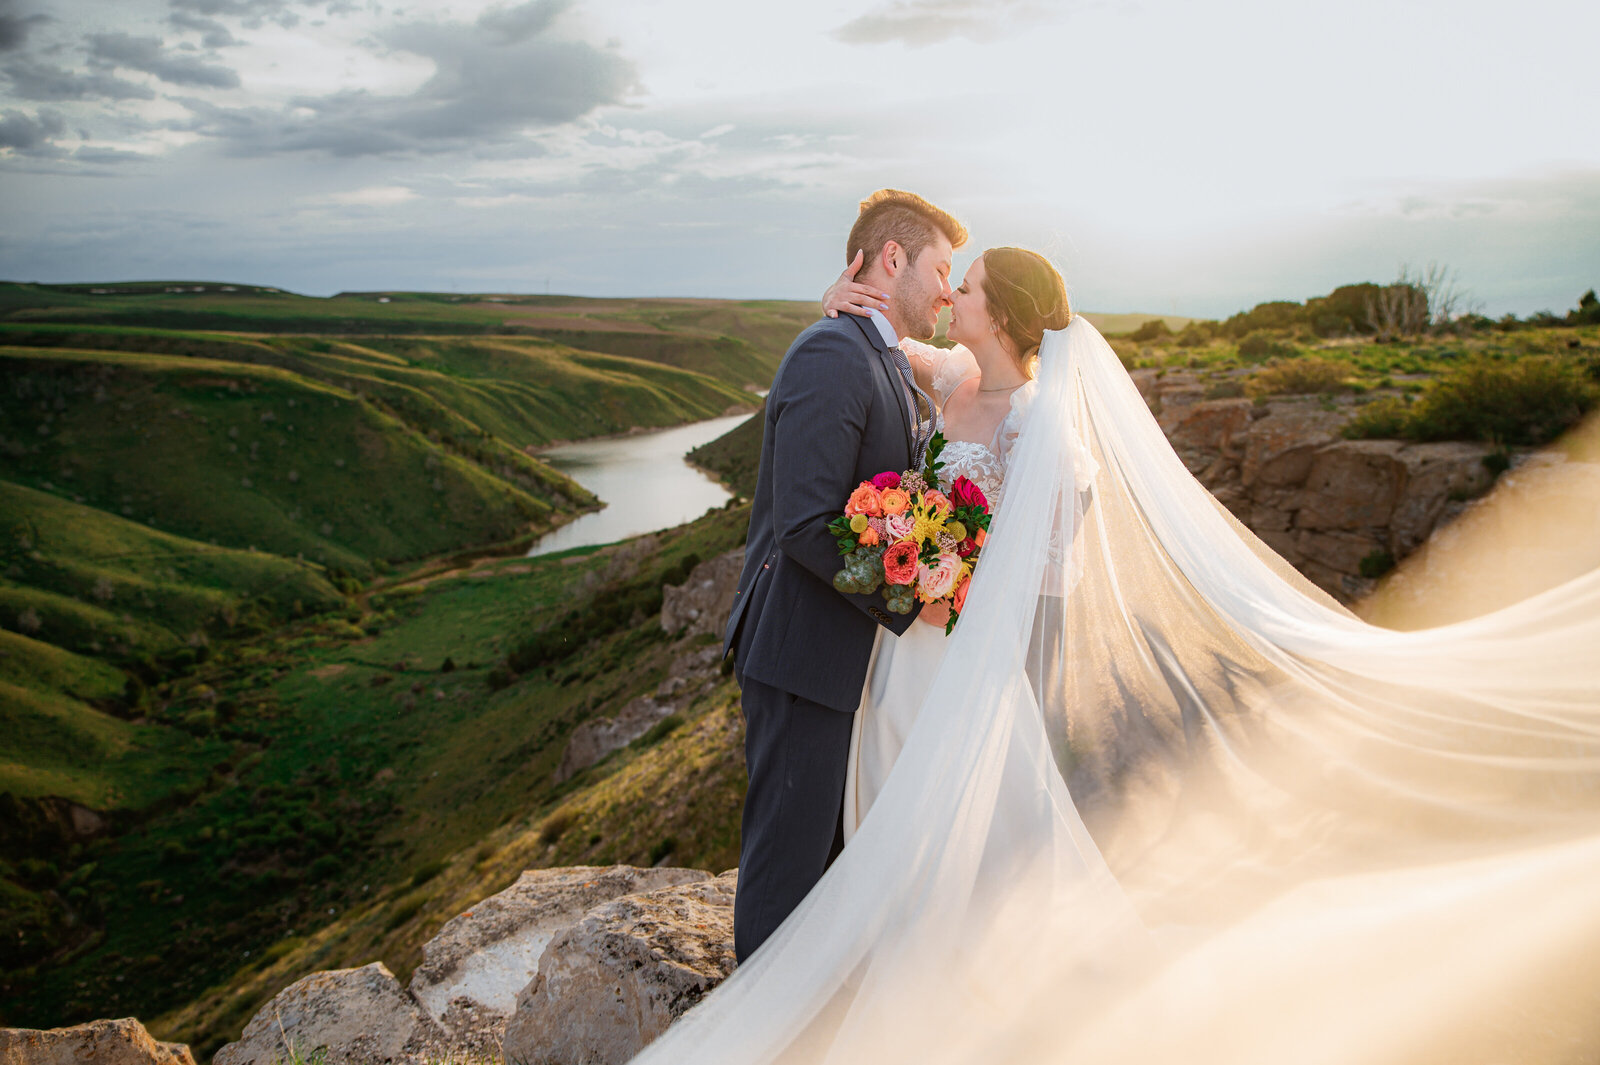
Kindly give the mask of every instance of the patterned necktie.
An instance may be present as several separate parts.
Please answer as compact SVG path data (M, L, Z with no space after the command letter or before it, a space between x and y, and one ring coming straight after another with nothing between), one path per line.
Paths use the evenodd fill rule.
M934 410L931 400L917 385L907 356L899 346L891 346L888 351L895 364L903 383L913 426L914 443L912 469L920 469L924 461L927 448L933 434Z

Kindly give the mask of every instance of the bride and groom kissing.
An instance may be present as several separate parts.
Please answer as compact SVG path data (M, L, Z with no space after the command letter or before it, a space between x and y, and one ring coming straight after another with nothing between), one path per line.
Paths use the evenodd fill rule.
M1064 329L1071 317L1061 276L1042 256L1018 248L990 248L973 263L958 288L951 289L952 253L968 241L965 227L949 214L912 193L884 188L863 201L845 249L851 265L824 297L826 316L800 334L781 361L767 399L762 450L745 556L724 640L742 690L749 783L743 814L739 880L735 910L735 951L741 963L750 957L814 887L860 823L902 746L945 649L946 606L921 605L908 614L891 614L877 595L840 593L832 583L842 561L829 525L854 487L886 470L920 469L934 432L944 433L942 488L957 476L967 476L997 509L1003 496L1005 467L1033 390L1033 370L1044 331ZM950 350L930 346L939 312L948 306Z

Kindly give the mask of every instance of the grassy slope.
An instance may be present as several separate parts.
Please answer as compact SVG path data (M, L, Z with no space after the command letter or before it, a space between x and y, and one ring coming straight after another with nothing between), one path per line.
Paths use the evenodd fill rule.
M707 557L740 541L747 513L721 510L675 532L601 551L499 563L374 595L370 611L317 619L220 651L191 676L161 691L162 718L179 721L203 707L228 706L232 753L195 802L80 854L76 868L93 870L71 884L98 901L104 932L81 943L77 953L0 988L8 1023L66 1023L85 1016L134 1013L204 1049L234 1035L262 1001L305 970L384 957L403 972L464 892L498 890L513 864L480 856L480 840L536 838L544 810L587 793L633 756L614 758L555 789L549 780L574 725L593 714L608 714L661 680L672 652L651 611L644 609L495 691L488 675L513 645L573 607L585 612L617 595L647 594L680 572L687 556ZM684 834L669 810L643 796L628 800L657 808L658 829L616 807L606 815L612 839L587 846L595 859L646 861L664 834ZM707 835L680 859L727 863L739 800L710 772L693 798L714 806L693 819ZM727 762L720 748L705 764Z
M0 475L46 491L68 493L90 505L226 546L261 549L365 573L374 559L403 559L519 535L533 524L547 526L571 501L551 483L541 492L510 483L344 390L274 367L169 356L0 348L0 357L11 386L0 402Z
M275 624L300 613L324 610L343 602L338 590L315 568L273 555L218 547L163 532L82 504L10 482L0 481L0 512L11 516L10 527L0 530L0 556L6 565L0 580L0 619L16 629L20 611L32 606L37 618L30 634L38 640L83 655L106 655L116 660L166 653L189 642L201 643L252 617L260 624Z

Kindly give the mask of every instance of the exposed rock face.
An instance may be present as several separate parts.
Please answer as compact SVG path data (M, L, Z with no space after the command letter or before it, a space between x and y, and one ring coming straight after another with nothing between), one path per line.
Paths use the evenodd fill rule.
M321 1049L329 1063L420 1062L426 1049L444 1042L444 1034L381 962L356 968L312 973L281 992L248 1023L239 1041L224 1046L214 1057L215 1065L268 1065L287 1059L290 1046L304 1058Z
M713 634L720 636L730 612L739 574L743 563L743 548L737 548L708 561L695 568L682 586L664 588L661 615L661 627L668 632L683 630L683 635Z
M1459 513L1465 501L1484 493L1495 479L1482 460L1494 449L1484 443L1409 444L1398 440L1344 440L1338 433L1351 414L1347 409L1326 410L1314 399L1285 398L1258 405L1247 399L1203 400L1192 375L1178 373L1155 379L1148 371L1135 371L1135 380L1186 467L1253 532L1319 586L1347 603L1369 592L1385 561L1398 561L1421 545L1435 529Z
M424 948L424 960L413 976L408 989L429 1016L453 1034L460 1028L479 1028L491 1020L486 1014L498 1015L501 1024L512 1011L519 992L534 978L542 954L552 938L574 925L591 909L620 896L710 879L704 871L677 868L643 869L620 865L609 867L573 867L525 871L512 886L488 898L448 922Z
M96 1065L196 1065L188 1046L154 1040L138 1019L124 1018L115 1020L100 1020L76 1026L44 1030L0 1028L0 1065L76 1065L87 1062Z
M574 729L554 776L555 782L563 782L582 769L598 762L608 754L625 746L646 733L654 725L671 714L675 708L672 702L658 700L650 696L640 696L629 701L614 717L593 719L583 722Z
M588 720L574 729L554 777L557 784L636 740L669 715L679 712L716 682L721 646L702 646L691 637L710 634L719 636L728 615L743 556L741 547L698 565L681 587L665 586L660 623L665 631L679 634L686 649L676 657L654 695L639 696L623 706L614 717Z
M726 977L736 967L732 946L732 909L737 875L732 871L712 880L620 898L595 909L547 947L534 980L519 996L505 1035L504 1050L507 1061L588 1063L606 1065L625 1063Z

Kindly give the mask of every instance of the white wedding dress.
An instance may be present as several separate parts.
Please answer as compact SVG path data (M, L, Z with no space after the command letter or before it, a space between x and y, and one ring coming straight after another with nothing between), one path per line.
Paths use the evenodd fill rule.
M948 643L944 627L916 621L899 637L879 627L860 703L854 718L843 806L843 837L848 843L884 783L914 723ZM1036 389L1035 381L1028 381L1012 393L1009 410L987 442L948 439L941 454L940 487L947 492L957 477L966 477L984 492L994 516L1003 500L1006 463ZM925 371L932 384L930 398L936 406L936 430L943 432L943 405L959 386L980 374L975 358L963 345L945 349L907 338L900 345L913 365Z
M1474 619L1404 633L1372 627L1330 600L1236 521L1184 468L1109 345L1078 317L1044 339L1035 391L1003 464L1002 501L958 627L943 642L920 706L906 713L897 753L838 860L761 948L637 1058L643 1064L1028 1062L1365 1065L1595 1062L1600 1053L1600 561L1588 560L1561 583ZM1600 495L1562 504L1590 518L1575 535L1590 546ZM1078 483L1095 468L1091 507Z

